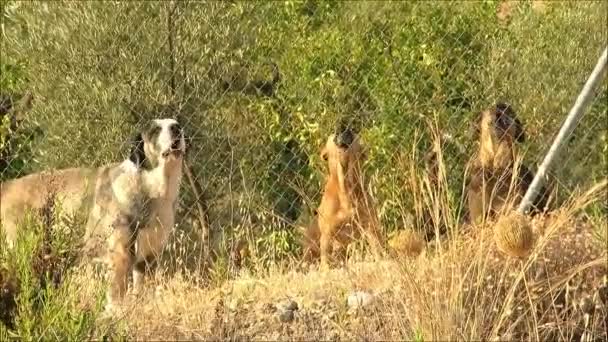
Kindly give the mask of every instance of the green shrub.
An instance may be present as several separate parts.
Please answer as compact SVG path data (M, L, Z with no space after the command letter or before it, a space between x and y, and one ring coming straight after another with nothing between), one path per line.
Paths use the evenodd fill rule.
M87 283L88 279L78 278L79 270L75 268L78 261L78 247L82 238L83 220L76 216L64 215L50 202L41 213L34 212L27 214L21 226L13 248L8 248L3 236L0 251L0 287L3 291L0 306L2 313L0 317L0 338L4 340L11 338L30 340L46 337L62 340L79 340L110 334L111 330L95 322L102 311L105 297L104 287ZM87 298L85 293L93 293L95 298ZM85 287L95 289L91 291L84 291Z

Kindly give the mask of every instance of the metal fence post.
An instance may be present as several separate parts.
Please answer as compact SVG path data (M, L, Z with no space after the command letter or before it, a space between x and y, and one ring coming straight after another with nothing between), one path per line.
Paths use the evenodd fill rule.
M517 210L518 212L523 214L528 211L534 199L538 196L538 192L541 187L550 166L566 138L570 135L585 112L587 106L592 98L593 90L602 78L602 74L606 70L608 58L608 46L600 57L595 67L576 100L560 130L541 164L531 185L528 189Z

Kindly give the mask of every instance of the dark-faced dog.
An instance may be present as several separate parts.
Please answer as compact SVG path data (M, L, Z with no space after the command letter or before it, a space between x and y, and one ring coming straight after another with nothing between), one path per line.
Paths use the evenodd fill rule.
M525 165L518 164L518 144L525 142L525 134L522 124L509 104L499 103L492 108L485 110L478 115L474 128L474 133L478 136L479 144L477 154L469 166L469 175L466 188L468 222L473 223L492 218L508 208L512 208L520 202L535 176ZM543 188L533 205L533 213L546 210L547 198L546 189Z

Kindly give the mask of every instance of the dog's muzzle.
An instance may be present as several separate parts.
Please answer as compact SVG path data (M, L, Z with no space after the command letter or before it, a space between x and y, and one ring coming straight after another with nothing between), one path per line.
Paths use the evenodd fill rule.
M162 155L163 157L167 157L171 155L176 156L174 157L179 157L184 153L181 140L181 137L177 137L179 138L174 138L170 148L163 152Z
M168 157L171 156L178 157L182 156L183 152L181 149L169 149L162 153L163 158L164 157Z
M355 136L354 138L354 133L349 129L345 129L335 135L334 141L338 147L343 148L348 148L353 143Z
M181 150L181 139L179 138L175 138L172 143L171 148L173 150Z

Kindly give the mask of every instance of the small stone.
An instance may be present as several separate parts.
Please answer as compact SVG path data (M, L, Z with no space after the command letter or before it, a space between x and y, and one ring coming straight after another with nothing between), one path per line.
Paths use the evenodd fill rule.
M357 291L355 292L350 294L347 299L347 306L351 309L355 309L364 307L369 305L374 301L374 297L372 294L362 291Z
M284 310L280 312L279 316L279 320L284 323L288 323L293 321L295 317L294 312L293 310Z

